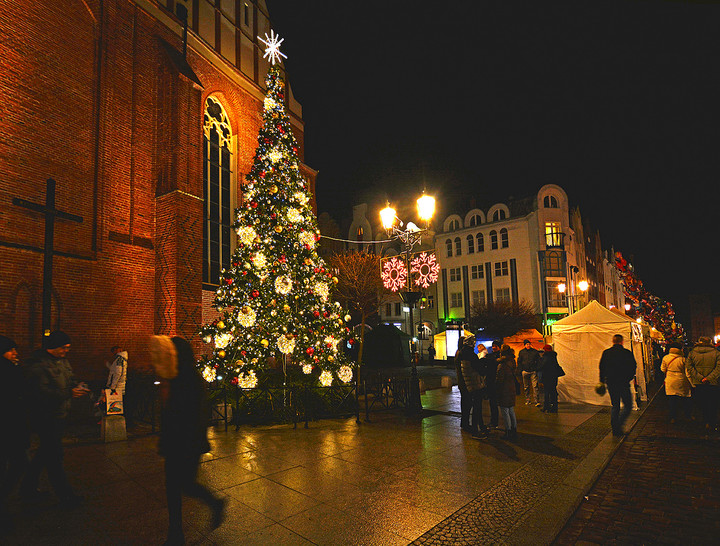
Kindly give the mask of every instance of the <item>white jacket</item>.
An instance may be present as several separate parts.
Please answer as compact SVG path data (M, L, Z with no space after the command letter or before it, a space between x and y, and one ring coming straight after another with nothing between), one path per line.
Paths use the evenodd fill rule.
M107 383L106 388L115 390L124 395L127 375L128 354L127 351L122 351L117 353L115 359L107 365L110 371Z
M661 365L661 371L666 374L665 381L665 387L666 395L670 396L674 395L688 397L691 395L691 386L686 373L686 368L685 359L680 349L671 348L668 355L663 358Z

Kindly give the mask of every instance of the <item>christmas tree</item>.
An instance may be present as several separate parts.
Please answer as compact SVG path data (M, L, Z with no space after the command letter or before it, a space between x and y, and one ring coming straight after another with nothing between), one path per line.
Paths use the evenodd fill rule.
M250 173L246 176L242 204L236 211L235 229L238 239L229 270L223 270L214 303L220 314L219 318L201 329L203 340L213 346L213 351L200 362L201 372L209 382L221 377L245 389L257 386L258 373L267 367L270 358L286 358L327 387L335 378L348 383L354 376L339 346L348 331L344 323L350 320L339 304L330 300L333 283L337 282L315 249L320 235L310 203L311 197L307 183L300 173L297 142L293 134L285 108L284 84L279 70L274 62L281 54L277 48L281 42L274 35L268 39L266 53L273 62L266 79L267 93L264 103L263 124L258 136L258 145Z

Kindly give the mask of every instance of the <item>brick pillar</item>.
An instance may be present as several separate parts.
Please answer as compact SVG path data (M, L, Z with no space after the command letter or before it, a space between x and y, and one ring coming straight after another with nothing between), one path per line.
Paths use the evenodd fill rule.
M203 211L202 200L185 192L177 190L156 198L156 273L155 332L158 334L182 336L189 340L196 337L202 318L202 252L203 242L202 215Z

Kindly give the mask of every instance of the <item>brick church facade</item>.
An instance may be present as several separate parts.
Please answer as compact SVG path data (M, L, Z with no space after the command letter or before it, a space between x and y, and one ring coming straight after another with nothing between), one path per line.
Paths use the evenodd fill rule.
M258 37L270 32L269 14L263 0L39 0L32 2L5 2L0 12L0 244L0 333L16 338L23 356L40 344L42 335L45 214L17 205L17 199L44 205L47 178L56 180L56 209L81 217L82 222L55 219L54 230L50 327L68 332L74 342L70 358L77 375L90 380L104 376L109 347L118 343L130 352L130 367L147 365L146 342L150 334L184 335L201 348L196 332L201 323L212 317L212 299L220 268L228 263L235 235L229 225L242 196L239 189L252 163L262 112L267 66ZM303 125L301 109L287 87L288 107L303 158ZM182 12L188 11L187 52L184 56ZM314 194L316 171L304 166L303 171Z

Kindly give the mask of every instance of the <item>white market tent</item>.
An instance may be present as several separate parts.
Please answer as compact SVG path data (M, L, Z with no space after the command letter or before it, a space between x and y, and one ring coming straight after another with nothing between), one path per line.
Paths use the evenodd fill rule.
M599 381L599 362L603 351L612 346L612 335L621 334L625 340L624 346L633 352L637 365L636 382L642 401L647 399L646 385L648 378L647 373L651 367L649 346L650 340L650 331L646 324L639 324L625 315L608 309L596 301L591 301L587 306L575 313L554 323L552 329L554 349L558 355L558 360L567 374L559 379L557 390L561 401L599 405L610 405L609 395L600 396L594 391Z
M460 330L446 330L446 331L438 333L433 336L433 341L436 352L435 358L438 360L445 360L452 359L455 355L460 343L460 338L461 334ZM472 334L472 332L464 329L461 336L465 337Z

